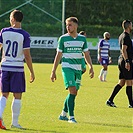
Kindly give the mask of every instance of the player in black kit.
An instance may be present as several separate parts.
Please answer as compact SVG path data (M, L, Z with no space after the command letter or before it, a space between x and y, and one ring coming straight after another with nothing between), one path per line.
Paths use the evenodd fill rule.
M113 101L114 98L123 86L126 84L126 93L128 98L129 104L129 108L133 108L133 104L132 91L132 82L133 76L132 63L133 57L132 50L133 50L132 46L132 42L130 38L130 37L129 33L130 35L132 28L132 22L129 20L124 20L122 24L123 30L124 30L122 34L119 37L120 50L120 54L118 62L119 74L119 83L115 86L113 91L110 97L106 103L108 106L112 107L116 107L116 106Z

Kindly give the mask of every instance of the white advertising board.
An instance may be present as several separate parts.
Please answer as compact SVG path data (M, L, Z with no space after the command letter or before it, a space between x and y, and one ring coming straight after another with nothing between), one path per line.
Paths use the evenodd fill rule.
M57 39L59 38L55 37L30 37L31 41L31 45L30 43L32 49L33 48L43 48L56 49L58 44Z

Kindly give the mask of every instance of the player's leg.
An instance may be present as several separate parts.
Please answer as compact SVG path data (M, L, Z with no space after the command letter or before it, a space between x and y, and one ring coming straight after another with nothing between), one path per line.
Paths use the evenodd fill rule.
M133 103L132 90L132 62L130 62L130 67L131 65L129 72L125 67L124 69L124 73L126 84L126 93L128 98L129 104L129 108L133 108Z
M103 77L104 70L103 67L100 71L100 73L98 77L100 80L101 81L103 80L102 76Z
M62 68L62 73L64 81L65 87L65 88L69 90L69 93L65 100L64 104L64 108L63 108L62 112L59 117L60 120L68 120L67 116L67 112L69 113L69 117L71 114L73 118L73 112L74 108L73 110L74 107L75 95L74 91L76 87L75 88L76 84L75 81L76 79L74 71L72 69L64 68L63 70Z
M104 59L102 58L101 62L100 63L100 64L102 67L100 71L100 73L98 77L100 80L101 81L103 81L104 67L103 66L105 63Z
M133 103L132 90L132 80L126 80L126 93L128 98L129 104L129 108L133 108Z
M115 97L121 89L125 84L125 73L124 75L125 71L125 65L124 61L120 58L118 61L119 75L119 83L115 86L113 91L109 99L106 103L107 105L112 107L116 107L116 106L113 101Z
M103 79L101 80L106 81L107 72L108 66L106 63L104 66L103 64Z
M75 88L77 87L73 86L73 87L69 87L69 89L68 87L69 93L66 98L64 103L64 107L59 117L60 120L64 120L68 121L67 114L68 113L69 114L69 118L70 120L74 119L74 114L75 100L76 94L74 93L78 93L73 90L77 90Z
M108 69L109 59L104 59L103 66L103 81L106 81L107 71Z
M4 125L2 118L3 113L6 106L6 102L9 95L10 87L9 72L3 71L2 70L1 83L2 81L1 88L1 92L2 94L0 100L0 128L2 129L6 129L6 127Z
M70 118L68 122L73 123L77 123L75 119L74 114L75 100L77 93L80 87L81 81L81 73L75 73L75 77L76 81L75 80L76 86L73 86L68 88L69 90L70 96L69 97L68 104L69 102L68 109L68 110Z
M12 122L11 127L14 128L23 128L19 125L18 121L20 114L21 107L21 103L22 93L25 92L25 77L24 72L11 72L11 91L13 94L14 98L13 98L11 107L12 113Z
M62 74L64 81L65 88L68 90L68 87L71 85L69 84L73 84L72 80L74 79L72 78L75 78L74 74L72 70L67 68L63 68L65 69L62 69ZM68 104L69 94L68 94L64 102L64 106L62 111L59 117L59 120L63 120L68 121L67 115L68 111Z
M113 91L110 97L106 103L107 105L112 107L116 107L116 106L113 101L115 97L121 89L125 84L125 79L123 79L119 80L119 83L115 86Z
M77 93L76 86L73 86L68 88L69 92L68 103L68 109L69 117L69 121L68 122L72 123L76 123L76 121L74 115L75 101L75 100Z
M0 100L0 128L2 129L6 129L6 127L5 126L2 118L4 117L2 117L5 107L6 107L6 103L9 93L10 92L4 93L2 91L2 94Z
M14 98L13 99L11 107L12 113L12 126L10 127L20 126L18 122L18 119L20 115L21 105L21 101L22 93L13 93Z

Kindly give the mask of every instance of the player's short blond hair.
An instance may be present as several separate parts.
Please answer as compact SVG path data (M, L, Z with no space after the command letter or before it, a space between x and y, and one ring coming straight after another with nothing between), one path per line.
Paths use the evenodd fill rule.
M78 19L75 17L70 17L66 19L66 22L69 21L67 22L71 21L77 24L78 24Z

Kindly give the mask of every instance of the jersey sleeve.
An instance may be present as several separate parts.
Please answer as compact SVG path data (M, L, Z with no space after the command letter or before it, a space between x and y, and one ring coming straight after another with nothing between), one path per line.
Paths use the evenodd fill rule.
M58 44L57 51L62 52L63 52L64 45L63 44L63 38L61 36L58 41Z
M3 42L2 33L2 29L0 32L0 44L4 43Z
M99 40L98 47L99 48L103 47L103 40L101 40L100 42Z
M30 47L30 42L31 42L29 33L25 33L24 36L23 49L31 48Z
M88 51L89 48L88 47L86 37L84 41L83 50L84 52Z
M130 44L130 40L129 36L125 36L123 40L123 44L121 45L125 45L128 46Z

